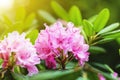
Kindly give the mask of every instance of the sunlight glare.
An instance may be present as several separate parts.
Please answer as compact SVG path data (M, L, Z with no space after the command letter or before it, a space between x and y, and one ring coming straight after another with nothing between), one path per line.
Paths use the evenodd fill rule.
M0 9L8 9L12 7L13 5L13 0L0 0Z

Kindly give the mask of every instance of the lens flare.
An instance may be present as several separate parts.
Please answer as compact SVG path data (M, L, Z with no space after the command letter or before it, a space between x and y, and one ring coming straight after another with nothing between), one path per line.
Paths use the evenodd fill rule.
M8 9L12 7L13 5L13 0L0 0L0 9Z

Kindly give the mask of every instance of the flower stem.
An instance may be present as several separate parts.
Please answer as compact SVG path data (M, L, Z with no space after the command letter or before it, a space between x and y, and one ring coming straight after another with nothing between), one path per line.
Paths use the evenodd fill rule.
M63 63L61 64L62 70L65 70L66 68L65 64Z

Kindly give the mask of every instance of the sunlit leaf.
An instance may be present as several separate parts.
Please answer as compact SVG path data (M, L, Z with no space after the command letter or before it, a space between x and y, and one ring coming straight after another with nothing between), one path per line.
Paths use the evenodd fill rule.
M41 16L47 21L51 23L54 23L56 20L51 14L43 10L39 10L38 13L40 16Z
M100 36L102 36L106 38L115 38L113 39L118 38L120 37L120 30L116 30L114 31L105 33Z
M32 26L33 22L35 19L35 13L32 13L30 14L26 17L25 22L23 27L25 28L23 29L27 29Z
M77 26L81 25L82 23L82 18L81 13L78 7L76 6L72 6L69 12L69 16L70 20L71 21Z
M87 20L83 20L83 28L85 32L85 34L89 37L93 35L94 33L93 25L89 22Z
M27 36L27 38L30 38L30 40L32 43L33 44L34 44L37 37L38 37L38 33L39 33L37 29L35 29L31 31Z
M8 25L9 28L12 24L12 21L10 20L8 16L4 15L3 17L4 19L4 23Z
M111 31L117 28L118 26L119 28L119 23L114 23L101 30L98 34L99 36L99 34L103 34L107 32Z
M91 17L87 20L92 23L93 23L97 17L99 15L95 15Z
M69 19L68 13L67 13L61 5L54 1L52 1L51 5L54 11L57 15L58 16L63 19L68 21Z
M94 22L93 21L94 25L95 31L98 32L105 27L106 24L109 18L110 14L108 9L103 9L98 15Z

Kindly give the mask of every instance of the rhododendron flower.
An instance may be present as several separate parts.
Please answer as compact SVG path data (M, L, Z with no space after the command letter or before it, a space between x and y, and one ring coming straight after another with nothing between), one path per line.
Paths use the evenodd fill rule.
M29 75L36 74L38 71L35 65L40 63L40 59L36 53L36 50L32 44L29 39L25 39L25 33L24 33L20 35L18 32L14 31L14 32L8 34L8 37L5 37L4 40L3 39L0 43L0 58L4 59L3 60L3 62L2 67L5 68L14 67L14 65L17 65L21 67L27 68L27 69L29 73ZM11 61L10 57L12 57L14 60Z
M85 45L84 37L79 33L81 32L79 28L75 28L73 24L70 21L66 26L64 25L60 22L56 22L56 23L50 26L45 25L46 29L45 30L41 30L37 39L35 43L35 47L38 53L40 58L43 60L45 60L46 64L48 68L56 68L56 62L60 63L61 64L65 64L65 62L69 61L73 55L79 62L79 64L83 66L86 60L87 62L88 60L89 53L87 52L89 48L89 47L86 43Z

